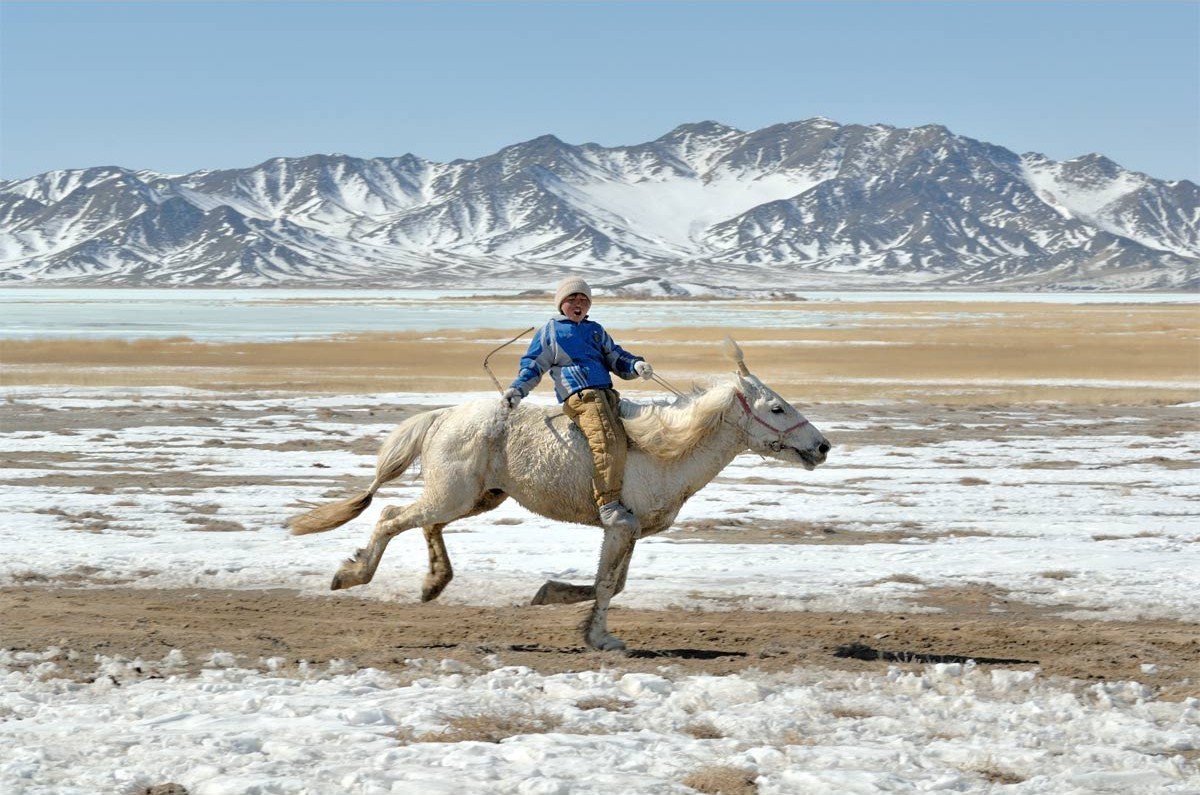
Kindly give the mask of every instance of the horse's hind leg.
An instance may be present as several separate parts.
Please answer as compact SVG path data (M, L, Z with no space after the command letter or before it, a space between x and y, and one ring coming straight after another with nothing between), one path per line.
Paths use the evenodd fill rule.
M442 534L443 530L447 523L427 525L423 528L429 556L429 571L423 582L421 601L426 602L437 598L453 578L453 570ZM479 514L494 509L507 499L508 494L498 489L492 489L483 493L476 502L462 518Z
M339 590L368 583L372 579L390 540L403 531L419 526L441 526L468 513L471 506L430 506L419 499L412 504L401 507L390 506L384 509L377 522L367 546L359 550L343 564L333 578L331 590Z
M595 603L583 626L585 643L591 648L599 650L621 650L625 648L625 644L607 631L607 612L611 599L623 586L636 539L633 533L616 529L606 529L594 587Z
M417 525L415 522L405 522L403 526L388 534L380 533L384 525L393 522L396 517L412 511L416 504L402 507L388 506L384 508L378 519L367 547L358 549L352 556L343 563L333 578L330 590L340 590L368 583L372 579L386 547L391 538L403 531Z
M421 595L421 602L427 602L437 598L453 578L453 569L447 552L442 534L445 524L436 524L423 527L429 555L429 571L424 580Z

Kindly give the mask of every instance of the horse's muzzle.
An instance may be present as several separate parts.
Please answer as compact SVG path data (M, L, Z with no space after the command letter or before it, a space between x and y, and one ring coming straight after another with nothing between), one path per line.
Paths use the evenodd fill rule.
M795 454L806 469L812 470L826 461L827 455L832 446L827 440L823 439L812 448L804 449L789 445L786 446L776 443L769 446L776 452L789 451Z
M832 446L826 439L822 438L816 446L810 449L797 451L807 467L807 468L812 469L822 464L826 461L828 452L831 450Z

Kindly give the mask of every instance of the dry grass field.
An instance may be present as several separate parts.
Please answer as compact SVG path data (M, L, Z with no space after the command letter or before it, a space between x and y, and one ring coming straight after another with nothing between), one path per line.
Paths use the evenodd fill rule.
M853 319L841 326L806 327L805 314L828 312L826 303L764 304L763 309L798 313L795 328L610 328L619 343L651 360L660 374L678 386L728 369L715 344L729 332L744 346L751 369L790 398L808 403L892 399L952 404L1055 402L1075 404L1156 405L1200 400L1200 309L1193 305L914 302L838 305L838 313ZM332 393L488 391L494 387L482 367L484 356L518 329L469 330L358 335L319 340L251 343L203 343L184 338L137 340L5 340L0 345L3 385L177 386L240 391L280 389ZM525 344L523 339L492 357L491 367L503 383L511 378ZM487 304L479 313L501 327L504 317ZM660 387L631 382L622 388L632 390Z

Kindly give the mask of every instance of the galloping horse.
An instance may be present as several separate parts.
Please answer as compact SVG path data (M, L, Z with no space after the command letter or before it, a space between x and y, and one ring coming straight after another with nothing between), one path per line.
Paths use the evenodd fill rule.
M367 546L343 564L332 580L333 591L371 581L390 539L408 529L422 526L429 551L429 571L424 580L421 601L436 599L454 576L441 531L450 522L494 509L510 496L531 512L559 521L601 526L592 490L592 460L582 434L559 409L523 404L511 412L496 398L421 413L398 425L381 446L374 480L365 492L294 517L287 523L295 535L322 532L344 524L360 514L384 484L405 472L419 456L425 487L414 503L383 509ZM611 598L623 590L635 541L668 529L685 501L710 481L739 453L748 450L812 469L824 462L831 445L798 411L748 371L737 344L727 338L725 352L738 366L734 377L669 405L641 405L622 401L622 415L630 441L622 500L641 521L640 535L605 528L597 574L591 586L548 580L534 596L532 604L595 602L582 628L586 645L597 650L620 650L626 645L607 631L607 611Z

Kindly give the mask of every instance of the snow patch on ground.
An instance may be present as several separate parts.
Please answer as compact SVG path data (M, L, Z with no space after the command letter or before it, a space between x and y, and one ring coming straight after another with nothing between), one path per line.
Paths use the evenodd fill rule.
M245 668L217 652L209 669L193 679L175 676L180 659L128 662L99 657L94 682L56 678L56 649L41 655L0 654L0 742L8 749L0 763L0 789L25 795L112 792L170 779L196 795L244 795L248 793L572 793L684 793L686 777L717 765L738 768L757 782L758 793L915 791L939 793L987 791L996 782L1017 783L1023 793L1195 793L1200 779L1183 755L1199 749L1200 701L1161 702L1134 682L1062 683L1025 672L951 664L867 674L815 670L716 677L604 671L541 675L520 666L478 671L413 659L408 677L342 666L291 665L272 657ZM466 718L496 732L499 742L475 740L461 730Z

